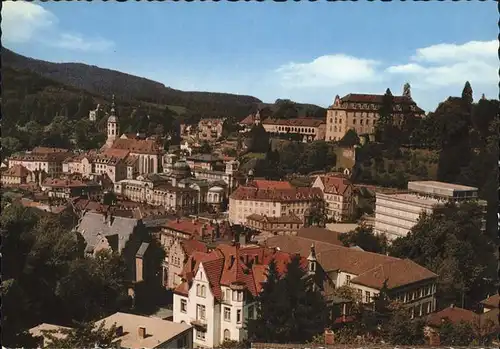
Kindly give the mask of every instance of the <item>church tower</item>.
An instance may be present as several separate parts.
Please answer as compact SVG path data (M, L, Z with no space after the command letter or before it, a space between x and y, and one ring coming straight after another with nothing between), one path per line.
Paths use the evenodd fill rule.
M107 148L111 148L115 141L115 140L119 138L119 124L117 116L115 114L115 97L113 94L112 98L112 102L110 115L107 121L107 137L106 146Z

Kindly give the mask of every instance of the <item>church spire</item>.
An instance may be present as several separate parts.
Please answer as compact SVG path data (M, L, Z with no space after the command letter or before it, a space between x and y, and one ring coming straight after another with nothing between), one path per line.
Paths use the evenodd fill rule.
M112 98L111 111L111 115L114 115L115 113L115 96L113 93Z

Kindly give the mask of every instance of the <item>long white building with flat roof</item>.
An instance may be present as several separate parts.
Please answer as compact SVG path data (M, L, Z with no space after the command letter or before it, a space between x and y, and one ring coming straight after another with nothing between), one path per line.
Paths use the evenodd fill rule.
M473 200L477 200L482 205L486 206L486 202L482 200L478 200L478 188L435 181L417 181L408 183L408 191L392 194L377 193L376 196L374 234L385 234L391 240L407 235L417 222L422 212L431 213L436 206L444 204L449 201L460 202Z

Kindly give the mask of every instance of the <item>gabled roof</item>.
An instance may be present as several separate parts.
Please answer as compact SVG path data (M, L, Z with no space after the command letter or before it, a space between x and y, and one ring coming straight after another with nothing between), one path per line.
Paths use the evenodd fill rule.
M324 192L329 194L333 194L344 195L348 188L352 187L351 182L347 179L341 176L327 175L323 176L319 176L320 180L321 180L324 187Z
M438 312L428 315L427 320L427 324L434 327L439 327L442 323L446 319L453 323L457 323L461 321L472 323L478 318L477 314L469 310L452 306L450 306Z
M297 236L304 238L310 239L318 242L322 242L336 245L343 246L343 243L339 239L340 232L338 232L318 227L302 227L297 231Z
M489 308L499 308L500 299L500 295L498 294L494 294L494 295L489 297L480 303Z
M127 150L132 153L141 154L158 154L160 150L158 144L153 140L131 139L118 139L112 144L112 149L122 149Z
M7 170L1 173L5 176L18 177L26 177L29 175L30 171L22 165L17 164L11 167Z
M350 280L353 283L357 283L375 288L380 289L386 279L389 288L393 288L431 278L438 277L434 273L411 261L365 251L360 251L355 249L317 241L297 236L278 236L269 237L265 243L267 247L280 248L283 252L294 253L299 253L304 257L309 256L311 243L315 246L317 260L321 266L326 272L333 271L340 271L358 276Z

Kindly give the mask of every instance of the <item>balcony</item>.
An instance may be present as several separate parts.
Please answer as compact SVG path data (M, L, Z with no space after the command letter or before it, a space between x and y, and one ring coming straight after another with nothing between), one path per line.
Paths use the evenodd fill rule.
M198 330L205 331L207 331L207 325L206 320L196 319L194 319L190 322L193 327L194 327Z

